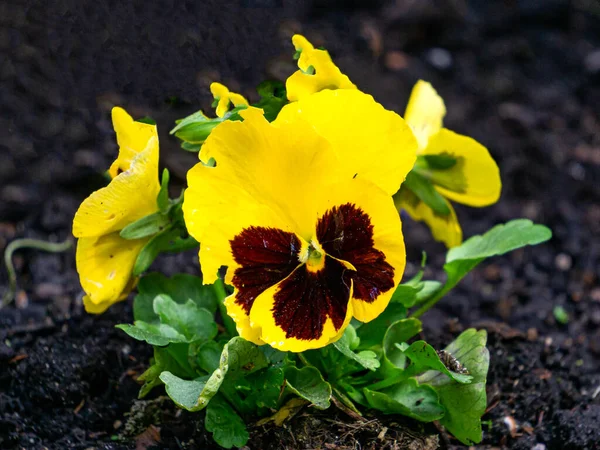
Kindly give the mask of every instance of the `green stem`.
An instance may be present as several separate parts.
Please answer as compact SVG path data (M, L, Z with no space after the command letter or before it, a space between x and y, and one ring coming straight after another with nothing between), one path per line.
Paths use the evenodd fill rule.
M404 370L401 374L391 377L385 379L379 382L373 384L366 387L366 389L371 390L378 390L386 388L403 381L417 374L418 372L414 370L410 370L415 366L411 366Z
M306 366L313 366L306 358L301 352L296 354L301 362Z
M213 285L213 289L217 296L219 309L225 328L229 334L233 337L238 335L236 328L235 323L228 314L225 306L224 301L227 296L223 280L219 277Z
M7 290L4 294L0 306L1 309L11 303L14 299L17 287L17 277L12 258L14 252L19 249L24 248L28 248L41 250L53 253L63 252L69 249L73 243L69 238L63 242L59 243L55 243L39 240L27 238L15 240L9 243L6 248L4 254L4 261L8 274L8 279L9 285Z
M358 410L350 398L346 396L343 392L336 387L333 387L333 390L337 398L342 404L348 408L357 415L362 416L361 412Z
M424 303L420 308L410 315L410 317L416 318L420 317L437 303L453 286L448 287L444 286L440 291Z

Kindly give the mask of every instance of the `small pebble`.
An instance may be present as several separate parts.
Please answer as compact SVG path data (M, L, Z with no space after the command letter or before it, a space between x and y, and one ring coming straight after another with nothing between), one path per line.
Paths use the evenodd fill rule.
M585 58L584 62L584 66L587 72L591 74L595 74L600 72L600 49L597 49L588 54Z
M599 326L600 324L600 310L596 309L591 314L589 318L590 324L594 326Z
M561 253L556 256L555 261L555 265L559 270L563 271L567 271L571 269L572 265L572 260L571 256L564 253Z
M20 204L25 204L29 202L30 196L26 189L20 186L14 185L8 185L3 188L0 194L0 198L5 202L12 202Z
M530 341L536 341L538 338L538 330L535 328L529 328L527 331L527 339Z
M438 70L447 70L451 68L453 63L453 59L449 51L441 48L433 48L426 52L425 57L428 63Z
M586 171L585 173L585 169L580 163L574 162L572 162L568 165L567 170L571 177L578 181L582 181L585 179Z
M27 295L25 291L21 290L20 290L16 293L15 300L15 305L17 309L22 309L20 310L27 308L29 304L29 300Z
M400 71L406 69L409 64L408 56L404 53L399 51L388 51L385 56L385 62L384 60L385 67L393 71Z
M491 264L485 268L484 271L484 277L489 281L498 281L501 277L501 273L499 265Z
M498 110L499 115L503 121L516 125L522 131L535 127L537 121L536 118L530 109L524 106L514 103L506 102L499 105Z
M43 282L36 285L34 292L35 296L43 300L48 300L59 296L63 294L64 292L63 286L56 284L48 282Z

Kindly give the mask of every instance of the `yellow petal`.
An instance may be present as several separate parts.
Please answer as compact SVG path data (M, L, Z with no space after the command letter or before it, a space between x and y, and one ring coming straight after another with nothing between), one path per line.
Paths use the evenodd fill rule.
M218 164L213 168L198 164L188 172L188 188L185 194L183 209L187 227L191 234L204 245L206 240L202 235L215 218L226 217L250 205L254 207L265 206L274 216L281 217L292 230L305 239L310 238L314 228L314 201L316 194L325 182L330 182L340 177L336 169L338 163L329 143L318 134L311 125L301 120L277 124L267 122L261 109L250 107L240 113L245 121L227 121L216 127L205 142L200 156L205 161L214 158Z
M357 90L326 90L287 105L282 110L274 123L293 122L303 119L310 123L332 146L339 161L339 169L349 177L355 177L371 181L391 195L398 191L400 185L413 166L416 158L417 143L413 133L404 120L395 113L385 109L370 96Z
M227 314L234 320L238 334L245 339L257 345L263 345L266 343L260 338L261 332L261 327L254 328L251 326L250 317L239 304L235 303L235 298L236 292L226 298L224 302L227 310Z
M214 98L218 100L216 111L217 116L222 118L229 110L229 104L232 103L235 107L243 105L249 106L248 101L241 95L236 93L230 92L228 88L221 83L213 82L210 86L211 92Z
M442 242L449 248L462 244L462 231L456 215L455 211L450 202L446 201L447 206L450 210L450 214L445 216L438 214L415 195L407 189L403 188L394 197L395 204L398 209L403 209L409 214L412 219L425 222L430 229L435 240Z
M109 170L110 178L114 178L120 173L128 170L134 158L147 147L149 141L153 138L158 138L157 130L157 126L134 121L132 117L123 109L115 106L112 110L112 116L113 126L116 133L117 140L119 147L119 153L118 158L114 161Z
M132 279L133 267L139 253L149 239L127 240L121 238L117 232L99 237L81 238L77 242L76 265L82 287L86 294L84 298L84 305L87 311L93 313L101 313L111 305L121 300L125 299L130 290L134 287L136 281Z
M405 113L404 117L406 121L412 128L419 142L419 148L424 150L430 137L441 129L446 110L443 100L437 93L430 83L420 80L413 87Z
M310 55L314 50L314 46L303 36L298 34L292 35L292 43L295 49L301 53L298 59L298 66L302 71L307 71L310 65L308 61Z
M496 202L499 198L501 191L501 182L499 170L497 165L486 148L472 138L458 134L446 129L441 129L436 135L432 136L427 147L422 154L427 155L436 155L445 154L454 157L458 162L448 170L430 170L429 176L438 191L443 195L451 200L464 204L477 207L487 206Z
M343 74L337 66L332 61L327 51L314 48L303 36L296 35L291 39L296 49L301 51L300 57L298 61L299 70L290 76L286 81L287 96L290 101L296 101L309 95L324 89L357 89L347 76ZM315 73L310 73L311 69Z
M73 233L75 237L88 237L99 236L121 230L127 225L158 210L156 201L160 187L158 179L158 137L151 137L144 148L133 157L127 170L118 175L105 187L91 194L80 206L75 216L73 226Z

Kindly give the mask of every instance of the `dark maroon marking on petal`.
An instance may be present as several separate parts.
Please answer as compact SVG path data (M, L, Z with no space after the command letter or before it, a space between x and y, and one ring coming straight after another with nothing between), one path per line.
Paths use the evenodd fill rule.
M274 297L273 313L276 325L285 330L287 338L295 338L303 340L315 340L321 337L327 318L331 318L334 326L338 331L342 326L346 316L350 291L350 281L344 275L349 270L340 262L326 255L324 267L317 272L310 271L304 266L300 267L281 283Z
M317 223L317 239L327 254L351 263L358 270L347 272L345 276L354 281L353 297L371 303L381 294L393 288L394 269L386 260L384 253L374 248L373 227L370 217L361 209L350 202L340 206L336 206L326 212Z
M233 256L235 261L242 266L235 270L232 282L237 289L236 301L248 315L256 297L270 287L287 277L300 263L298 256L301 249L301 243L296 235L275 228L259 227L251 227L245 229L230 241Z

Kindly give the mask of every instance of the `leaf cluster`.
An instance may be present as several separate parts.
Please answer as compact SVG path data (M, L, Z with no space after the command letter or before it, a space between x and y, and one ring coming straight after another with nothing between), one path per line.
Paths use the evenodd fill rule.
M182 119L176 120L176 125L170 132L182 141L181 144L182 149L191 152L199 152L202 146L214 128L226 120L237 121L242 120L239 112L247 107L245 106L238 106L229 111L222 117L211 118L207 116L200 110ZM263 110L265 118L270 122L275 119L284 105L288 103L285 87L280 81L264 81L257 88L257 92L261 100L251 105Z
M338 341L323 348L298 354L280 352L268 346L257 346L236 335L221 304L227 291L220 280L214 285L204 285L199 277L183 275L167 278L159 274L149 274L141 279L134 303L134 324L117 326L134 338L154 345L154 357L151 366L138 379L144 382L139 397L147 395L154 387L164 384L166 392L179 407L191 411L206 410L205 426L220 446L227 448L245 446L249 436L246 424L258 418L272 415L274 422L279 423L300 405L307 404L319 409L329 408L332 396L360 415L360 409L370 408L386 414L400 414L425 422L437 420L462 443L471 445L482 440L481 418L486 408L486 380L489 362L485 331L467 330L440 352L418 337L423 328L419 317L485 258L550 239L550 230L527 220L517 220L498 226L481 236L475 236L448 252L444 267L447 277L445 283L423 279L423 271L397 288L388 307L379 317L368 323L352 322Z

